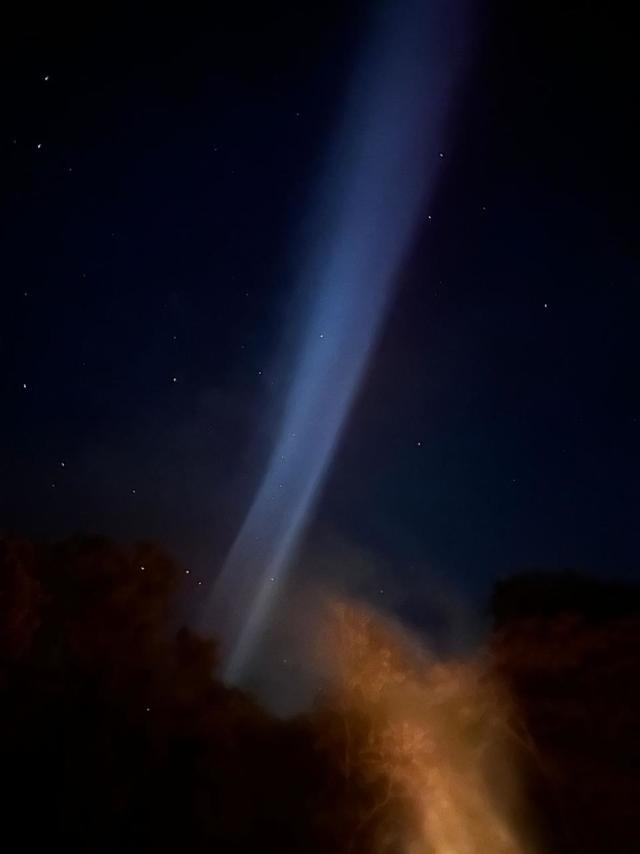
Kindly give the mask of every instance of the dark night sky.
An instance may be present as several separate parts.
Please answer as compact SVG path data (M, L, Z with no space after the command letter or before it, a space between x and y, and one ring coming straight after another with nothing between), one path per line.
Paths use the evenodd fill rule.
M289 333L292 278L299 256L296 234L331 136L370 3L286 3L167 13L29 11L22 19L4 22L2 39L0 364L1 368L0 526L44 537L84 530L164 542L193 570L186 582L206 589L237 530L271 444L284 389L276 354ZM449 126L443 134L439 182L400 278L399 289L326 484L308 542L341 542L346 554L371 554L386 582L418 609L434 576L479 604L494 578L523 566L586 567L609 575L632 576L638 566L640 485L639 282L635 108L638 79L631 25L622 3L500 1L477 5L465 80L452 99Z

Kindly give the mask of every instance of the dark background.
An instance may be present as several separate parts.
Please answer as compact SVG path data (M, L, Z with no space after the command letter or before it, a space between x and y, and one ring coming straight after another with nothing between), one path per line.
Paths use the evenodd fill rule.
M202 9L31 8L4 21L1 46L0 361L1 368L0 527L55 538L76 530L95 531L126 539L153 539L172 550L188 568L188 602L204 599L260 476L283 390L275 365L298 255L296 226L307 210L371 8L369 3L210 4ZM524 566L582 567L608 576L633 577L637 566L640 484L638 370L637 132L634 127L638 80L628 3L494 2L474 6L466 78L452 101L439 184L401 276L398 294L333 466L306 549L313 555L317 542L341 542L345 555L369 555L377 566L375 588L401 590L398 607L417 621L435 583L480 608L495 577Z

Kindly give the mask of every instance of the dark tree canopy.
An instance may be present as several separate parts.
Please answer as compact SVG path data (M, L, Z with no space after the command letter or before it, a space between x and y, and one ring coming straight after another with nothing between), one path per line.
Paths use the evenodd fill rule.
M169 557L150 544L124 548L102 538L79 537L53 545L38 545L7 536L0 540L0 760L8 786L3 807L6 828L15 830L23 845L82 851L135 847L139 852L163 850L245 852L263 850L290 852L360 851L372 835L357 833L363 817L377 803L379 782L354 775L347 780L342 767L342 722L327 711L286 723L271 717L250 698L215 679L216 645L173 623L171 605L181 570Z
M98 537L77 537L57 544L41 544L0 536L0 761L4 777L3 820L5 839L14 834L22 847L84 852L117 850L241 853L260 851L361 854L405 851L417 820L409 800L389 797L389 780L370 760L372 720L364 707L347 708L328 693L305 715L287 722L273 718L251 698L216 679L216 644L176 625L171 605L182 570L167 555L148 543L125 547ZM579 576L539 574L516 577L498 588L493 601L497 624L490 642L492 667L509 688L525 723L533 769L529 791L545 827L548 852L637 852L636 808L639 795L640 733L640 621L637 592Z
M536 752L539 790L550 825L549 848L556 852L579 851L583 854L599 854L604 851L630 854L639 850L637 806L640 801L640 623L640 588L601 580L575 572L537 572L515 576L497 587L492 603L496 628L491 642L496 667L508 683L526 721Z
M594 622L604 622L614 619L640 615L640 586L614 581L606 581L571 569L558 572L531 570L496 583L491 600L491 609L495 628L529 617L556 617L562 614L574 614Z

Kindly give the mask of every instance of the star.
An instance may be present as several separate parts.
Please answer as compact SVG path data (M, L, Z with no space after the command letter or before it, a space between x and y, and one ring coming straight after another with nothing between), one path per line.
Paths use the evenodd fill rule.
M25 391L27 388L27 384L25 383L23 383L22 386Z
M42 144L41 143L37 143L36 147L39 151L42 148Z
M49 81L50 77L47 73L43 78L44 81L47 82Z

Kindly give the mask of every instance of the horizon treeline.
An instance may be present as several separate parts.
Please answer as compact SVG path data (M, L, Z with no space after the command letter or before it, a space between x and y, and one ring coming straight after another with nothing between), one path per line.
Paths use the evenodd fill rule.
M80 536L49 545L6 534L0 537L0 756L5 784L2 812L6 838L15 838L27 850L46 845L68 851L110 851L123 846L140 851L243 852L393 852L405 850L419 821L409 798L390 797L386 773L356 759L365 753L372 724L360 710L346 709L327 693L303 714L286 721L272 716L251 697L217 678L217 644L175 624L173 605L183 571L173 559L153 544L121 546L105 538ZM494 626L486 647L492 670L510 690L522 729L528 795L547 851L628 852L639 850L635 815L640 783L640 588L575 573L529 572L496 584L491 604Z

